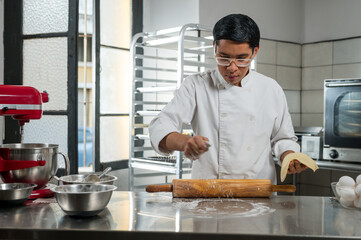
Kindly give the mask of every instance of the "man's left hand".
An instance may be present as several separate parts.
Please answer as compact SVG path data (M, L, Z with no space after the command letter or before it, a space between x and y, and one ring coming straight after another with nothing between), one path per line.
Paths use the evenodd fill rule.
M287 171L287 174L290 174L299 173L309 168L305 165L299 162L298 160L294 159L289 163L289 167ZM281 158L282 162L286 155L288 155L289 153L293 153L295 151L285 151L281 156Z
M305 165L301 163L297 160L295 159L296 160L291 161L289 165L288 172L287 170L287 174L290 174L299 173L307 169L308 167Z

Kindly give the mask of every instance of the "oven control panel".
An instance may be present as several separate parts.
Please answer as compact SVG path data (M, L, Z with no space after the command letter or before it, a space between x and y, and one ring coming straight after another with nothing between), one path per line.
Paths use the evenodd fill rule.
M328 147L324 147L323 150L323 159L330 160L346 161L351 162L361 162L361 149L353 148L342 148Z

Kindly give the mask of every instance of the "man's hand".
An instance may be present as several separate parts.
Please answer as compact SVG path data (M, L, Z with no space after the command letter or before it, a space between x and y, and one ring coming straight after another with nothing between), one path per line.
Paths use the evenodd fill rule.
M208 142L209 141L208 138L196 135L191 138L189 138L184 147L184 153L186 157L192 160L194 160L199 159L199 158L204 152L208 151L208 149L210 146Z
M208 138L201 136L195 136L191 137L186 135L181 134L177 132L172 132L162 139L159 144L159 149L160 149L165 152L170 152L175 150L179 151L183 151L186 157L192 160L194 160L198 159L201 155L202 154L207 151L210 146L208 142Z
M305 165L299 162L298 160L294 159L289 163L289 167L287 171L287 174L290 174L299 173L309 168ZM285 156L289 154L289 153L293 153L293 151L285 151L281 156L281 160L282 162L285 157Z
M301 163L297 160L296 159L292 161L291 161L289 165L289 167L287 173L288 174L300 173L301 172L309 168L305 165Z

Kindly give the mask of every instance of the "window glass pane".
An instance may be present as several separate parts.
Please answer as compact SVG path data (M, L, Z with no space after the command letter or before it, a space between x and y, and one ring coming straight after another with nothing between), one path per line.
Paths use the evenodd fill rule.
M4 41L3 37L4 33L4 1L0 1L0 17L1 15L0 22L0 44L1 42L0 47L0 84L4 84Z
M33 86L40 91L46 90L49 95L49 102L43 105L43 110L67 110L67 101L68 91L67 87L68 69L67 38L56 38L34 39L24 40L23 47L23 85Z
M80 33L84 33L85 25L84 17L85 11L85 0L79 0L79 13L78 32ZM93 30L93 20L92 22L93 15L92 17L93 11L93 0L87 0L87 34L91 34Z
M81 88L78 88L78 126L79 126L83 127L84 119L84 110L85 112L84 105L84 101L83 103L84 96L84 92L83 90L84 84L81 84ZM88 104L86 106L87 114L88 112L86 122L87 122L87 126L90 127L92 126L92 118L93 102L91 101L92 93L92 88L91 90L90 85L88 82L87 87L86 96L87 96L86 100Z
M110 48L101 47L100 56L101 65L100 80L100 109L101 113L129 113L130 89L130 85L131 81L129 77L129 52Z
M34 34L56 32L66 32L68 29L68 14L69 4L67 0L23 0L23 34Z
M126 48L130 48L131 30L131 17L130 0L121 0L123 1L115 0L108 0L104 1L100 1L100 12L104 14L100 14L100 37L101 44L111 46Z
M129 159L129 116L123 116L121 117L100 117L100 162L106 162L124 159Z
M24 125L24 143L37 143L58 144L59 146L58 151L67 154L68 152L67 146L68 140L67 142L68 136L68 123L67 116L55 116L43 115L41 119L37 120L32 120ZM58 166L64 168L65 166L63 159L60 155L58 158Z
M78 61L81 62L79 61L83 62L84 60L84 37L78 37ZM87 40L87 62L91 62L92 60L92 39L91 35L88 35Z
M361 92L354 91L356 92L348 92L344 94L339 98L337 100L335 106L335 135L343 137L355 137L359 138L361 135Z
M0 84L4 84L4 51L3 38L3 34L0 34L0 43L1 41L0 48ZM2 115L0 118L0 134L1 138L0 143L2 143L3 137L3 130L4 118ZM0 20L0 33L3 33L4 29L4 17L1 17ZM4 16L4 5L2 0L0 3L0 15L3 16Z

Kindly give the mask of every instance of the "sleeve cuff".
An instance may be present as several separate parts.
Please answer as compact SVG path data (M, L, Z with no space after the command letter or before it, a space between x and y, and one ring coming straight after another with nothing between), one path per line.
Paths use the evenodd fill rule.
M282 166L281 165L280 157L285 151L289 151L300 152L300 146L298 143L291 140L282 140L278 142L277 142L274 148L274 152L275 156L278 160L278 165Z
M159 144L162 139L166 136L172 132L178 132L178 130L170 126L161 126L157 127L158 124L154 123L149 129L150 133L150 141L153 148L157 153L165 156L169 156L169 155L173 154L174 151L166 151L166 152L159 149Z

